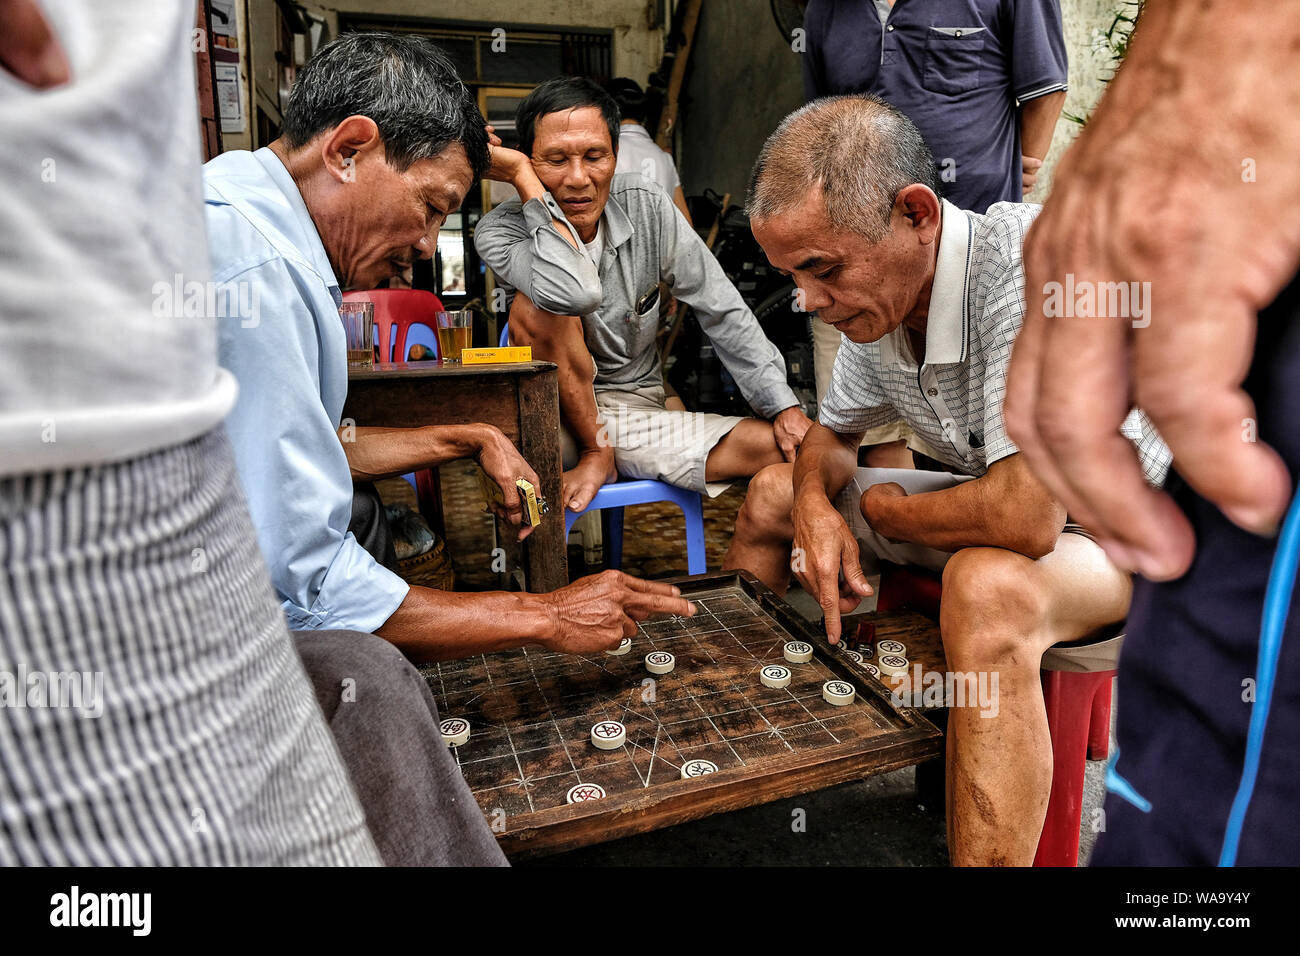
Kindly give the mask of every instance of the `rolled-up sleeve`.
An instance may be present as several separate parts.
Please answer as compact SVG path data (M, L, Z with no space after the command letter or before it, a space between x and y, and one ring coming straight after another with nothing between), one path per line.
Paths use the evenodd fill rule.
M723 364L731 374L747 401L758 414L769 419L799 403L788 383L784 358L776 347L764 334L757 320L708 248L668 198L662 192L655 200L658 208L663 276L674 296L690 305Z
M524 292L532 302L545 311L563 315L583 315L600 308L602 289L597 268L581 247L580 238L563 216L553 197L547 193L521 204L518 199L510 200L485 215L476 228L474 242L481 258L506 285ZM564 222L579 245L575 247L561 235L556 220Z
M298 289L315 278L298 276L284 259L276 259L218 278L219 289L246 283L258 292L260 321L253 328L233 319L220 322L220 362L235 375L241 387L238 402L226 423L261 548L291 629L345 629L373 632L381 626L405 599L410 587L366 552L349 531L353 491L350 470L336 431L319 393L318 365L323 358L314 320Z
M1018 101L1023 102L1049 93L1066 90L1068 79L1068 62L1059 0L1015 0L1010 37L1012 90Z

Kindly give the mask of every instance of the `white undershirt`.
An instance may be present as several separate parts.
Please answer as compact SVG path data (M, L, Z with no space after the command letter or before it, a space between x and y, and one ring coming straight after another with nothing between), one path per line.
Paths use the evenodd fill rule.
M598 228L595 236L590 243L583 243L588 256L596 266L599 269L604 248L606 241L606 232L605 221L603 217L598 221Z

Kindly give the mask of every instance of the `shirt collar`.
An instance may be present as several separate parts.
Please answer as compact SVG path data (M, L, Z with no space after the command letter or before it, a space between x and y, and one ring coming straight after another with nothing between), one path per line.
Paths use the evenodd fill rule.
M957 364L967 361L969 338L968 294L970 281L971 250L974 222L967 213L946 200L941 200L942 228L928 312L925 342L925 365ZM902 365L902 355L908 354L903 345L904 328L900 326L880 341L882 360Z
M631 218L616 198L612 185L602 217L607 227L607 249L619 247L633 235L633 227Z
M295 246L297 252L307 258L330 287L331 293L341 303L341 289L333 268L308 208L295 181L278 156L266 146L255 151L253 155L265 170L270 179L282 194L292 216L292 223L296 227Z

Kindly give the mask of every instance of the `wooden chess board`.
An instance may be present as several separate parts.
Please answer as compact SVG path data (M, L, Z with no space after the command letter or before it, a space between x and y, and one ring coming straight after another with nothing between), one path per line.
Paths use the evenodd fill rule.
M894 706L887 688L827 641L822 633L746 572L720 572L673 580L696 606L695 617L655 619L642 623L628 655L566 655L526 648L433 665L424 670L443 718L460 717L471 722L471 738L454 752L463 774L508 855L518 857L571 849L816 790L919 762L941 753L941 733L916 711ZM626 725L626 744L605 752L590 743L592 726L607 719ZM822 700L822 684L837 678L857 689L852 703L837 707ZM789 687L775 689L759 682L761 666L780 662L794 672ZM660 649L676 655L675 670L653 677L645 668L645 655ZM814 658L806 664L788 664L782 650L790 639L813 644ZM597 784L607 791L603 799L567 804L566 793L577 784ZM695 758L714 762L718 772L682 780L682 765ZM892 636L887 624L880 625L877 638Z

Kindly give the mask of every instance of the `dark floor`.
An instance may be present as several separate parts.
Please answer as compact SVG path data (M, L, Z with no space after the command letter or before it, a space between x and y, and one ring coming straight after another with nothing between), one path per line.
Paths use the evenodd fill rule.
M708 866L793 865L944 866L948 861L942 801L936 795L927 806L918 794L916 768L906 768L853 783L538 860L530 865ZM473 466L461 463L441 469L448 546L456 570L456 590L484 590L498 586L490 567L490 552L495 545L493 520L484 510ZM624 547L623 570L651 579L687 574L681 511L666 503L626 509ZM704 505L708 567L718 569L730 540L736 515L744 496L744 482ZM1085 863L1096 840L1092 819L1104 796L1104 762L1089 761L1085 771L1080 858ZM410 486L399 479L379 484L386 501L415 502ZM583 566L584 548L576 545L577 527L569 548L571 578L600 569L598 564ZM811 620L821 619L816 602L795 587L787 597L792 605Z

